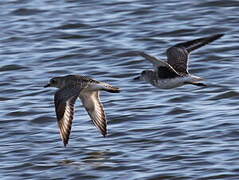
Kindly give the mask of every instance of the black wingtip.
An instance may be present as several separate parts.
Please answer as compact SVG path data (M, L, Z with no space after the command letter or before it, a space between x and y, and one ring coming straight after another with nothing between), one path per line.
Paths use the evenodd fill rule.
M62 140L65 148L68 144L69 140L69 138L65 138L63 139Z
M141 56L147 59L148 57L149 59L149 55L142 51L138 51L135 53L139 56Z
M46 84L48 85L42 86L45 88L50 87L50 84Z
M215 35L216 36L220 37L219 38L225 35L224 33L220 33Z
M63 142L65 149L66 147L68 143L69 142Z
M101 133L103 137L106 137L107 135L107 131L102 131Z
M224 37L224 33L219 33L217 34L212 35L202 38L200 38L185 42L174 45L177 46L184 46L188 52L189 53L194 50L199 48L216 40L222 37L223 35Z
M203 87L207 87L207 85L203 83L199 83L195 84L195 85Z
M146 59L151 58L153 57L149 57L151 56L146 53L142 51L130 51L123 54L126 54L124 55L131 56L140 56L146 58Z
M139 55L139 51L127 51L129 52L122 53L119 55L124 56L138 56Z
M138 77L134 77L133 80L135 81L139 81L140 80L140 76L136 76Z
M120 93L122 91L119 89L108 89L104 91L106 91L112 93Z
M104 130L102 132L103 137L106 137L108 133L107 127L105 126Z
M222 37L223 35L224 37L224 33L221 33L214 35L210 37L207 37L212 39L212 41L213 41Z
M103 89L104 90L111 93L120 93L121 91L121 89L117 87L112 87L114 86Z

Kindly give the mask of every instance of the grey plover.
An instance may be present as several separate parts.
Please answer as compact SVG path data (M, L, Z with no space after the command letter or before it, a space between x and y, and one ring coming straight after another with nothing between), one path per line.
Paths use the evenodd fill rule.
M203 46L223 36L223 34L217 34L203 38L201 38L177 44L167 49L166 53L167 55L167 62L161 60L154 57L143 52L133 52L133 53L141 56L150 61L154 65L154 70L144 70L139 77L135 78L136 79L143 80L159 88L166 89L175 88L186 84L190 84L198 86L207 86L203 83L198 82L204 79L195 75L191 75L188 71L188 64L189 56L190 52Z
M107 133L107 127L106 118L103 107L102 102L101 104L99 95L101 90L113 93L117 93L120 92L119 88L109 85L109 84L97 81L85 76L77 75L66 75L68 76L55 77L51 79L49 83L45 87L55 87L60 89L55 93L54 99L56 115L58 122L58 124L60 131L61 138L65 147L68 143L69 137L70 137L72 122L74 114L74 106L75 102L78 97L81 99L82 103L89 115L95 126L100 130L102 135L105 136Z

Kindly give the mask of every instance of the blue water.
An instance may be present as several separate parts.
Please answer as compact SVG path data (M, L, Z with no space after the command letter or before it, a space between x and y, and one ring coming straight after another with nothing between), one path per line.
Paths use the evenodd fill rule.
M217 0L193 1L167 0L153 1L141 0L76 1L70 0L61 1L51 0L6 0L0 2L1 7L0 16L0 86L0 110L1 114L0 125L0 163L0 180L23 179L94 179L106 180L125 179L129 180L188 179L239 179L239 108L238 104L239 90L238 42L239 36L238 1L234 0L223 1ZM42 88L50 78L69 74L81 74L120 87L123 91L118 94L102 92L101 97L107 115L109 135L104 138L92 124L80 101L76 102L76 112L69 144L65 149L60 138L55 116L53 98L56 89L52 88L46 89ZM149 62L140 57L126 56L126 52L135 50L144 51L165 60L165 50L173 44L218 33L226 33L222 38L193 52L190 57L190 72L204 78L208 87L202 88L189 85L170 90L160 90L146 83L132 81L142 70L153 68Z

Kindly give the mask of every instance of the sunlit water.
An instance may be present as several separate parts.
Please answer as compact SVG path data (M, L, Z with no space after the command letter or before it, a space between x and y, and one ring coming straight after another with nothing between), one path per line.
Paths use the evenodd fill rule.
M238 100L239 66L238 47L239 3L235 0L222 1L218 0L193 1L167 0L158 1L138 0L78 1L36 0L5 0L0 2L1 7L0 16L0 73L1 77L0 104L1 117L0 122L1 135L0 148L0 180L21 179L125 179L129 180L188 179L239 179L239 124L238 117L239 111ZM69 144L65 149L59 135L54 109L53 96L56 90L52 88L46 89L42 88L50 78L69 74L83 74L98 80L107 82L121 88L122 92L118 94L103 92L101 98L104 104L108 120L109 135L103 138L91 122L80 101L76 102L76 112ZM202 88L189 85L171 90L160 90L142 82L132 81L143 69L152 68L151 64L139 57L129 57L124 54L132 50L140 50L165 59L165 51L170 45L192 39L211 35L217 33L225 33L224 37L196 51L191 55L190 72L205 78L208 88Z

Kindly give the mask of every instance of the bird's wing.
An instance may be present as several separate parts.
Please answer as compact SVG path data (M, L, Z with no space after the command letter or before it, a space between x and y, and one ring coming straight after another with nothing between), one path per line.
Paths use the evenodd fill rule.
M79 90L77 90L74 88L63 88L65 89L61 89L56 92L54 97L55 109L58 122L58 124L60 131L61 138L65 147L68 143L69 138L71 131L72 122L74 115L74 105L76 100L79 95Z
M185 47L181 46L182 47L173 46L167 50L167 61L176 71L181 73L188 74L188 60L189 54L186 49Z
M107 133L107 128L106 117L104 112L103 105L100 101L99 94L101 92L97 91L91 91L83 90L80 94L80 98L84 106L95 126L100 130L102 135L105 136Z
M177 72L184 73L188 73L188 61L190 52L212 42L213 41L223 36L223 34L217 34L215 35L203 38L196 39L194 40L181 43L175 45L167 49L166 53L167 55L167 61Z
M145 58L145 59L150 61L153 65L159 67L157 66L170 67L170 65L168 63L156 58L156 57L150 55L144 52L137 52L137 55L139 55Z
M155 57L150 55L143 52L138 52L138 56L139 55L150 61L154 66L154 68L157 73L160 79L161 78L170 78L180 76L171 65L166 62L160 60Z

